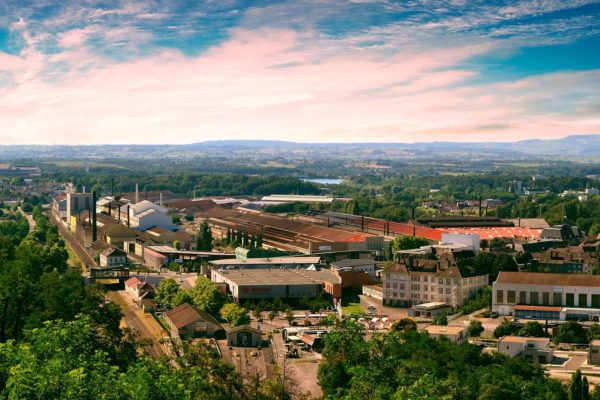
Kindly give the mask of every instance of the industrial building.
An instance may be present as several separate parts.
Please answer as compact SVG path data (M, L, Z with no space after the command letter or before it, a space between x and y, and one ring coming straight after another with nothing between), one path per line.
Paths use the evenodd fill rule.
M308 257L284 257L262 258L239 259L234 258L215 260L209 262L210 266L216 269L252 269L261 268L265 269L270 268L278 268L305 269L309 267L319 265L321 257L317 256L310 256Z
M282 217L272 214L238 208L233 210L216 207L197 215L199 219L206 220L211 227L214 238L219 239L226 237L228 230L235 232L244 232L251 236L263 235L263 247L270 247L285 251L314 255L319 254L334 259L358 258L362 254L373 256L382 256L385 246L384 237L364 232L353 232L345 230L321 226Z
M216 283L225 283L229 291L236 301L255 299L298 298L306 297L313 298L325 293L329 294L335 299L340 299L342 292L342 282L340 277L330 270L262 269L223 269L211 271L211 280Z
M492 303L492 310L501 315L512 315L517 318L545 320L563 320L567 319L590 320L597 320L600 316L600 275L574 274L536 273L524 272L511 272L501 271L493 284Z

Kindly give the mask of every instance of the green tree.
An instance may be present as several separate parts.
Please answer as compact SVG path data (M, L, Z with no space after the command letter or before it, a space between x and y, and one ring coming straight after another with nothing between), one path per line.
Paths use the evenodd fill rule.
M446 314L442 314L437 317L432 320L434 321L432 321L434 325L448 325L448 320Z
M171 304L172 308L177 307L183 304L194 304L194 302L193 298L189 292L189 291L180 290L172 299Z
M417 327L416 322L411 318L407 317L396 321L392 324L390 330L393 332L403 332L416 331Z
M285 318L288 322L288 323L291 327L292 322L295 318L293 313L291 309L289 309L286 311Z
M546 335L543 326L539 323L535 321L528 321L518 332L518 336L533 337L545 337Z
M556 332L553 339L555 343L588 343L587 335L584 329L583 325L575 321L568 321L560 326Z
M159 284L156 289L156 298L160 303L165 304L173 304L176 297L183 290L177 282L173 279L163 279Z
M199 276L194 287L188 291L194 305L199 309L213 315L217 315L219 311L223 306L225 302L225 297L217 285L204 276Z
M480 320L474 320L471 320L469 324L467 329L468 333L469 336L474 338L479 337L484 330L484 328Z
M221 314L224 319L233 327L250 323L250 319L248 315L248 311L244 308L234 303L228 303L223 306L221 310Z
M197 240L197 250L202 251L211 251L213 247L213 240L212 233L208 224L206 221L203 221L201 225Z
M588 327L588 338L590 341L596 339L600 339L600 324L596 323L593 324Z
M494 331L493 334L495 338L500 338L504 336L506 336L513 335L517 333L519 329L518 328L512 321L506 318L504 318L500 325L497 326Z

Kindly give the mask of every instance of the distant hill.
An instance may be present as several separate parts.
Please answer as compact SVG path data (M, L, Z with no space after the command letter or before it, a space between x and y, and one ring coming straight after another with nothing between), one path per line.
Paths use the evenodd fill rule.
M189 144L175 145L171 144L119 145L60 145L52 146L20 145L0 146L0 159L35 158L186 158L201 156L238 157L253 157L259 155L267 155L272 157L333 158L357 158L366 159L385 158L389 159L400 158L442 157L459 158L470 156L477 158L551 158L555 159L600 157L600 135L573 135L562 138L545 140L539 139L510 142L431 142L409 143L302 143L274 140L215 140Z
M595 135L573 135L558 139L536 139L513 142L429 142L407 143L384 143L380 142L370 143L306 143L266 140L230 140L208 141L186 145L181 145L185 148L204 148L208 147L225 148L286 148L290 149L297 148L334 148L393 149L423 152L455 152L484 153L491 152L499 154L511 153L528 154L539 156L600 156L600 134Z

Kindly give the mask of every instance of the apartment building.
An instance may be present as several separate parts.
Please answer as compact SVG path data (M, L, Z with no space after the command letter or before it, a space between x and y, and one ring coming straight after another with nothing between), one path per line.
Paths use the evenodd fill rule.
M600 275L515 272L501 271L493 284L492 303L492 310L501 315L513 315L518 318L535 319L543 320L588 319L597 320L600 315Z
M473 267L463 266L467 263L458 263L455 254L442 254L436 259L405 257L385 269L382 275L385 305L408 307L416 304L432 302L442 302L456 308L461 305L479 290L488 285L489 279L488 274L478 271Z

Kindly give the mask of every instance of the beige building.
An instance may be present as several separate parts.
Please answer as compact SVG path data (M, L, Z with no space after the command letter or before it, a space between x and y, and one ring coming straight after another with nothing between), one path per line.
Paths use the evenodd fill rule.
M511 336L503 336L497 343L497 352L513 358L519 356L531 357L533 361L545 363L551 363L553 357L554 351L550 346L550 339L548 338L527 337Z
M364 295L383 301L384 295L384 290L382 285L380 284L375 284L373 285L363 285L362 290Z
M212 337L218 331L223 329L216 319L209 314L199 310L186 303L185 303L165 313L164 318L170 329L171 336L175 338L186 339L208 336Z
M383 286L383 300L386 305L409 307L415 304L434 302L443 302L453 307L460 306L478 291L488 285L489 276L467 267L459 267L452 254L442 254L439 259L411 258L406 258L386 268L382 274Z
M600 314L600 275L515 272L509 272L501 271L493 284L492 309L500 315L513 315L518 318L549 320L578 319L596 319Z
M446 338L450 341L455 343L460 344L467 340L468 334L466 328L461 327L438 325L428 325L424 330L428 332L430 337L434 339L438 339L442 336Z
M120 265L127 264L127 254L123 251L116 248L110 247L101 251L99 255L99 261L101 267L110 267Z
M592 365L596 365L600 364L600 340L595 339L597 340L592 340L589 345L588 362L588 364Z

